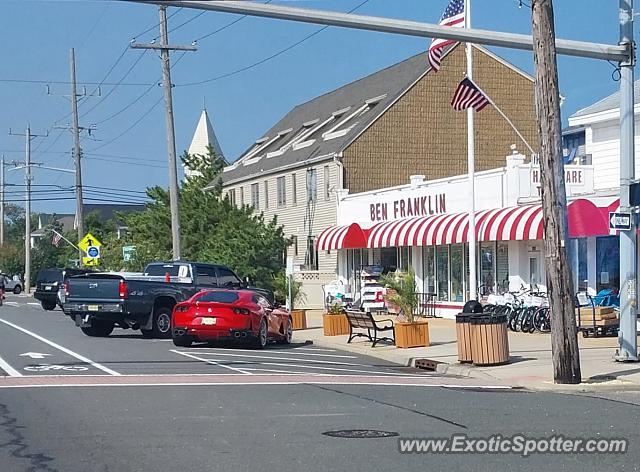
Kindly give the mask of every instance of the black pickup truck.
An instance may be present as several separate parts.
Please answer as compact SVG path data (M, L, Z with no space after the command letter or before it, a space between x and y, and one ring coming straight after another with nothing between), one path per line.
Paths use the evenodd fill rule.
M226 267L214 264L181 262L152 263L147 266L142 274L136 273L92 273L71 277L65 282L63 312L73 319L86 335L104 337L110 335L116 325L122 328L140 329L145 337L171 338L171 316L173 308L176 304L189 298L202 289L213 288L242 289L247 288L260 293L273 302L273 294L267 290L247 286L233 271Z

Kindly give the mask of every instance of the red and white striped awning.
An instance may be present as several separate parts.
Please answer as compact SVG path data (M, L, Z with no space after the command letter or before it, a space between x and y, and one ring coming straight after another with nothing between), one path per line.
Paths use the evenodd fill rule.
M338 226L332 226L321 232L316 241L316 246L318 250L330 250L356 248L362 248L366 247L367 239L362 229L356 222L350 225Z
M468 212L422 217L418 217L379 223L369 230L367 246L374 248L388 247L441 245L467 242L469 229ZM532 205L485 210L476 212L476 241L538 240L543 238L544 231L541 205ZM608 225L602 216L602 211L589 200L581 199L570 203L568 207L570 237L581 237L608 234Z

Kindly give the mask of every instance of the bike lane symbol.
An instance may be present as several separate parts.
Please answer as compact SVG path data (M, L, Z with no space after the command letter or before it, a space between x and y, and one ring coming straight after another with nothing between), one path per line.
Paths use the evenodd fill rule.
M88 367L84 366L74 365L60 365L42 364L38 364L40 365L26 366L23 369L27 371L34 372L62 371L72 372L76 372L87 371Z

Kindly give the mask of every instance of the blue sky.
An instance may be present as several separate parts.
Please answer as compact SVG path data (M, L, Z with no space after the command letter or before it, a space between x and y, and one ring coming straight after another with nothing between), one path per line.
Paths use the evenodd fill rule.
M53 167L71 168L72 134L54 127L68 123L69 101L63 95L69 92L69 78L69 48L76 48L78 83L123 83L119 86L103 85L101 97L84 98L80 106L81 126L96 124L96 130L82 141L84 154L83 175L85 185L142 191L147 185L167 185L166 135L163 103L151 108L163 96L161 87L151 86L161 75L159 58L152 52L126 49L134 35L139 43L153 40L158 34L157 28L139 35L158 23L157 7L105 0L2 0L3 11L0 20L3 64L0 70L0 151L8 160L24 158L24 138L6 135L5 130L23 131L28 121L34 133L50 132L49 137L34 140L32 160ZM178 154L187 148L205 100L223 152L232 161L293 106L424 50L430 40L369 32L330 28L280 56L241 73L199 85L184 85L218 77L262 60L292 45L321 26L248 17L199 42L197 52L193 52L172 54L173 68L175 123ZM589 0L579 1L555 0L557 37L614 44L618 41L617 1ZM565 98L563 118L615 91L619 84L612 79L613 66L603 61L559 57L560 89ZM515 0L475 0L472 5L473 27L530 34L530 9ZM170 8L170 43L188 44L234 21L239 16L210 12L199 15L196 10ZM436 23L448 1L444 0L369 0L357 13ZM363 0L325 0L291 1L274 0L273 3L339 11L348 11ZM34 185L56 184L65 187L73 185L74 175L40 169L34 170ZM529 73L533 73L532 53L496 48L495 52ZM33 211L73 212L74 200L34 201ZM7 172L8 183L22 184L25 176L22 171ZM49 82L49 95L44 83L14 82L7 79ZM22 198L16 193L9 193L7 199ZM16 192L23 187L9 187L8 192ZM46 199L51 193L33 197ZM119 196L124 202L135 199ZM87 85L88 93L96 87Z

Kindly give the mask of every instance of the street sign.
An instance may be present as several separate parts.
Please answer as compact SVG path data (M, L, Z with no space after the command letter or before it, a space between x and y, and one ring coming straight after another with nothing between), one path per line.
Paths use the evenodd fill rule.
M123 260L126 262L130 261L133 257L134 256L136 247L134 246L123 246L122 250L123 254Z
M98 266L100 263L100 259L98 258L87 257L83 257L82 261L84 266Z
M631 213L611 212L609 214L609 225L611 230L629 230L631 227Z
M95 247L99 248L103 245L97 238L90 233L87 233L78 244L79 248L86 253L90 247Z
M99 258L100 256L100 247L98 246L89 246L86 252L88 256L88 257L95 258Z

